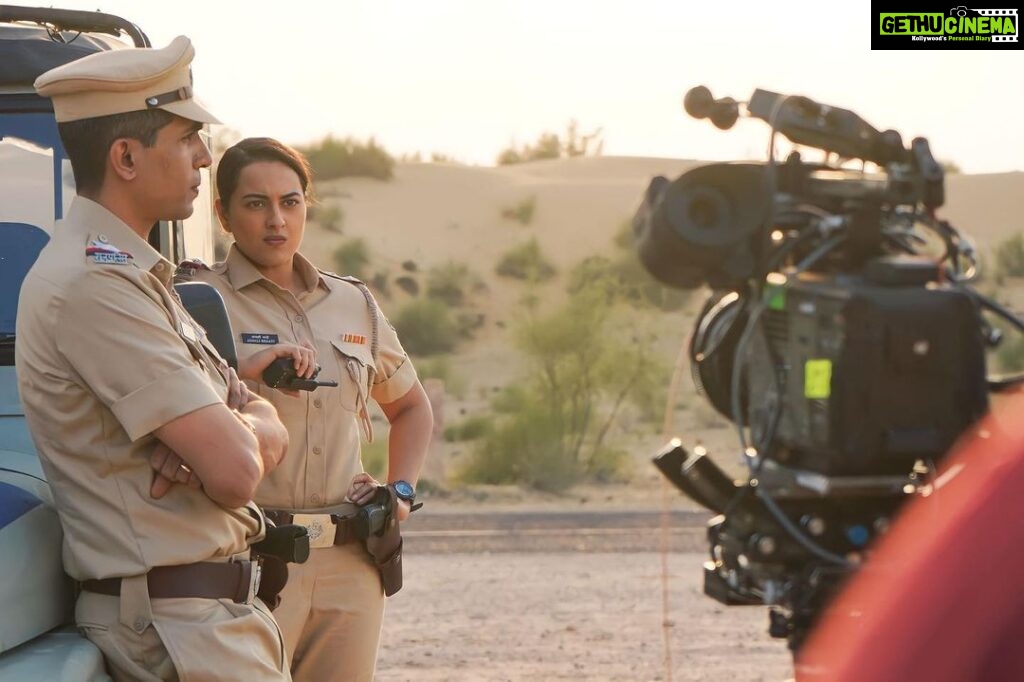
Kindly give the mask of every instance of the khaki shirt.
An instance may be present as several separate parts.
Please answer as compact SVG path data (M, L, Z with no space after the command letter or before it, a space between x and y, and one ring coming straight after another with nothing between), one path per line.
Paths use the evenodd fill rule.
M317 379L338 381L338 387L324 387L292 397L266 386L250 383L249 387L274 404L290 435L289 451L279 467L265 477L257 492L256 501L266 508L299 511L341 504L354 476L363 471L360 455L360 424L368 439L373 439L366 410L368 397L385 404L403 397L417 381L416 373L396 334L374 302L373 311L361 289L349 281L319 272L308 260L296 253L295 262L304 289L297 296L263 277L256 268L233 244L225 261L211 267L182 269L194 279L214 285L225 299L240 360L277 343L310 343L317 351L317 362L322 368ZM371 354L375 312L378 344L376 363Z
M18 305L16 359L19 389L29 427L54 496L63 528L65 571L78 580L145 574L151 567L223 559L242 552L264 532L260 514L247 508L224 509L199 490L176 484L161 500L149 496L153 475L148 459L157 442L152 431L189 412L224 401L227 390L220 358L205 348L202 332L178 304L169 286L174 267L114 215L89 199L76 197L65 220L58 224L51 239L24 280Z

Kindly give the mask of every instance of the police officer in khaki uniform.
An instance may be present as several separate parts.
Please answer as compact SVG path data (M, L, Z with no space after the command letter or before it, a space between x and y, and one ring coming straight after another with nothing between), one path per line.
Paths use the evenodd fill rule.
M432 426L431 408L411 362L369 291L357 280L320 272L298 252L304 229L311 171L304 158L292 149L269 138L249 138L226 151L217 168L218 215L235 240L225 261L208 268L195 264L178 270L189 278L210 283L221 292L231 318L242 378L254 380L249 386L275 405L290 434L290 448L283 464L262 482L255 497L261 506L309 527L313 548L306 564L289 566L290 576L275 614L283 632L295 679L316 682L372 680L384 607L381 581L365 545L321 511L329 506L343 518L371 497L378 483L362 470L359 435L373 439L367 401L376 400L389 421L388 479L399 493L398 520L408 517L416 481L427 452ZM263 368L279 354L281 345L315 348L321 379L337 381L338 385L290 395L257 383ZM299 373L308 374L308 359L302 358Z
M44 73L36 82L37 92L52 99L60 133L73 167L78 195L23 283L19 305L16 358L20 396L64 528L64 568L82 587L75 611L78 626L102 651L115 680L290 680L280 634L272 616L256 595L259 566L249 560L249 545L265 536L265 519L251 500L261 478L275 468L287 450L287 434L272 405L252 395L209 346L202 331L181 307L171 285L173 267L145 241L156 221L188 218L200 184L200 169L212 163L209 151L198 135L203 122L217 121L192 98L190 63L195 52L187 38L179 37L164 49L128 49L96 54Z

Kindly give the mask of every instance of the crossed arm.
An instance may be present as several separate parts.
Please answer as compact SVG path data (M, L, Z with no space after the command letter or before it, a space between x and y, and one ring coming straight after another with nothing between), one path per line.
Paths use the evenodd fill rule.
M208 406L172 421L153 433L159 441L150 458L150 465L156 471L150 494L155 498L163 497L175 483L203 489L210 498L226 507L239 507L251 500L260 480L278 465L287 450L288 434L271 404L250 392L233 370L228 370L229 383L226 404ZM298 375L307 377L315 368L313 348L292 344L278 344L240 361L240 373L244 379L258 380L264 369L278 357L293 357Z

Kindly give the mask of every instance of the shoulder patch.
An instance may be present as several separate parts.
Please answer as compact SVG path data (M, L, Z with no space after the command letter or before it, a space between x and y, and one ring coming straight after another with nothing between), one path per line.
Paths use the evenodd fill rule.
M90 258L94 263L103 264L126 265L133 263L133 257L129 252L123 251L111 244L97 240L93 240L85 247L85 255Z

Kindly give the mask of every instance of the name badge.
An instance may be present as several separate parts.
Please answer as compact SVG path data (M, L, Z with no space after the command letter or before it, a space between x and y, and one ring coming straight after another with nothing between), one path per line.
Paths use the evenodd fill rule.
M270 345L274 345L278 343L278 335L266 333L241 333L241 339L243 344Z

